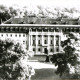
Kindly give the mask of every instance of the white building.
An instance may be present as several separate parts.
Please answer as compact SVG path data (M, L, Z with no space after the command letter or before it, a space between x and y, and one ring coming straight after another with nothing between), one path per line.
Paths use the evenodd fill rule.
M34 54L37 55L43 55L45 52L45 50L47 47L49 54L57 53L61 52L61 41L65 39L66 39L67 33L72 32L76 32L80 33L80 25L58 25L42 24L3 24L1 25L0 26L0 38L2 39L6 38L10 38L16 40L16 41L20 41L22 45L25 45L27 49L31 50L29 51L34 51Z

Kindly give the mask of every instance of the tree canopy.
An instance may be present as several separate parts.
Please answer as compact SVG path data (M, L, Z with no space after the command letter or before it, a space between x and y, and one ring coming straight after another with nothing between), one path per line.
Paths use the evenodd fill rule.
M16 43L15 45L15 42L9 39L7 40L0 40L0 79L11 80L24 80L30 77L31 77L32 74L35 74L31 72L32 68L31 66L27 65L28 57L29 59L29 53L28 55L29 52L25 49L24 48L21 44L20 46L20 43Z
M68 40L65 40L61 42L63 49L64 52L59 53L55 54L54 53L51 59L52 63L54 63L57 67L58 65L57 69L56 74L59 74L61 77L64 76L65 73L66 78L76 79L80 79L80 71L78 71L79 69L80 64L79 53L75 52L77 51L76 47L74 43L77 43L78 39L75 38L77 37L73 35L75 34L69 33L69 35L67 39Z

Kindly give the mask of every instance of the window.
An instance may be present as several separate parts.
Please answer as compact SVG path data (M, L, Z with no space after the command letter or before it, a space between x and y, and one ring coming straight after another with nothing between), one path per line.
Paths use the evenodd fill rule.
M38 35L38 37L41 37L41 35Z
M12 37L12 34L9 35Z
M8 37L8 34L5 35Z
M59 32L59 29L57 28L55 28L55 32Z
M38 44L40 45L40 40L38 40Z
M38 47L38 51L41 51L40 47L39 49Z
M15 34L15 37L17 37L17 34Z
M34 28L32 28L32 31L36 31L36 29Z
M25 44L25 41L23 41L23 44Z
M21 28L21 31L23 31L23 28Z
M33 48L33 51L35 51L35 48Z
M59 44L59 36L56 36L56 46L60 45Z
M47 40L44 40L44 44L47 44Z
M19 31L19 28L16 28L17 31Z
M6 28L4 28L4 31L6 31Z
M52 28L49 29L50 32L54 32L54 29Z
M52 34L51 37L52 38L53 38Z
M23 37L25 37L25 34L23 34Z
M11 29L14 31L15 31L15 28Z
M53 41L51 39L51 44L53 44Z
M35 37L35 35L32 36Z
M56 52L59 52L59 47L56 47Z
M1 32L1 27L0 30Z
M8 31L10 31L10 28L8 28Z
M42 30L45 32L48 32L48 29L46 28Z
M19 37L21 37L21 34L19 34Z
M35 45L35 40L33 40L33 45Z
M3 37L3 34L0 35Z
M51 47L50 52L53 52L53 49Z
M44 35L44 37L47 37L47 35Z

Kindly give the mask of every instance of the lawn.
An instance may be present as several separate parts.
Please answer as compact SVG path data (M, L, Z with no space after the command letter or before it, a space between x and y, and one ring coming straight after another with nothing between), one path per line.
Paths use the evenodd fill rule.
M35 75L31 77L33 78L30 80L61 80L61 78L57 75L55 73L55 69L47 68L45 69L36 69L35 71Z

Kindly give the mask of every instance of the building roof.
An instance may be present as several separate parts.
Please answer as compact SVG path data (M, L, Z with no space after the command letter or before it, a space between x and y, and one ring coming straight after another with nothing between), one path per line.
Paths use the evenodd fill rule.
M46 27L44 26L49 27L53 27L51 28L56 27L61 27L64 28L62 27L71 28L69 27L73 28L71 27L76 28L80 28L80 25L56 25L44 24L1 24L0 27Z
M54 25L58 24L62 25L66 24L71 25L78 25L80 23L78 18L73 19L71 18L60 18L62 17L56 18L47 18L43 17L45 18L42 17L30 16L26 16L22 18L18 17L13 17L3 23L4 24L54 24Z

